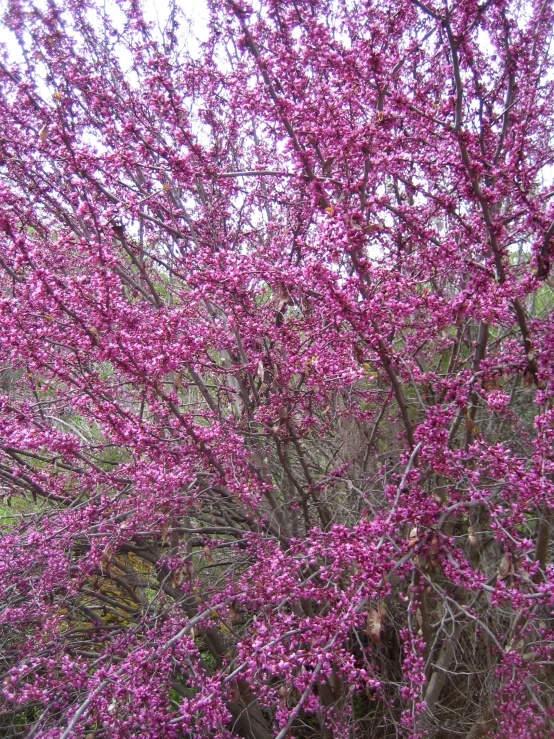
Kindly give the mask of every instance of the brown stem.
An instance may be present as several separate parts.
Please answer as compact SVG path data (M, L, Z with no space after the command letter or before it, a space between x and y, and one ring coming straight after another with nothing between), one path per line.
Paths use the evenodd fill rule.
M457 622L450 636L446 636L441 647L438 658L434 665L433 671L426 690L425 695L426 709L419 721L419 728L422 729L428 725L434 713L436 704L439 698L446 681L446 672L449 668L454 658L455 650L459 637L461 629L461 625Z
M554 510L545 505L543 511L538 527L537 540L535 551L535 561L539 562L541 570L534 577L534 582L538 583L542 581L544 577L543 573L546 567L548 560L548 552L554 515Z

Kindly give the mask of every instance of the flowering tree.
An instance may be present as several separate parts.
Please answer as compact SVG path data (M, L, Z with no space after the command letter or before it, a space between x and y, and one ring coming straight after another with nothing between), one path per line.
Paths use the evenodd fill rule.
M13 40L0 62L0 314L1 318L0 471L1 735L8 737L247 737L251 739L378 737L546 737L554 731L554 566L550 563L554 458L554 327L552 290L554 73L552 42L554 6L549 0L258 0L211 0L208 39L193 45L180 7L170 7L165 26L147 22L136 0L108 8L91 0L9 1L2 23Z

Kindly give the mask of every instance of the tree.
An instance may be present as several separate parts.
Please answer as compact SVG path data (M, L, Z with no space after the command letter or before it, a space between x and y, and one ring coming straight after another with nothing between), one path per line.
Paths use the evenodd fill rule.
M73 737L297 737L544 737L554 732L554 575L551 540L554 457L554 331L552 290L554 62L552 53L553 5L549 0L365 0L210 0L209 35L202 44L193 44L182 9L172 4L162 25L147 21L137 0L110 6L91 0L9 0L2 22L11 39L0 63L0 295L2 380L0 425L2 737Z

